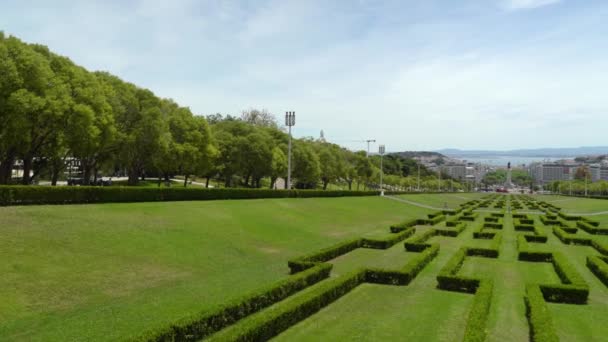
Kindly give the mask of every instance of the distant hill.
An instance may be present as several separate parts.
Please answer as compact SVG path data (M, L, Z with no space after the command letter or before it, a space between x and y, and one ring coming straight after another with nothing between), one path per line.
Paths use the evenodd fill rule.
M395 155L397 155L406 158L433 158L431 157L438 158L445 158L447 157L438 152L430 151L404 151L402 152L395 152L390 154Z
M471 150L449 149L444 149L436 151L435 152L451 157L477 157L500 156L540 157L564 158L569 157L603 155L608 154L608 146L592 146L591 147L557 148L518 149L501 151L491 150Z

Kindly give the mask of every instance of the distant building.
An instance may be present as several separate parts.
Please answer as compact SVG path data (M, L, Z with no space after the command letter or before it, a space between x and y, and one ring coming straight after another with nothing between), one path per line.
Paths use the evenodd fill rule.
M586 165L586 164L567 162L557 162L553 163L534 163L529 166L528 171L530 175L534 178L537 184L546 184L554 181L573 180L575 179L577 170L581 167L586 166L588 167L590 174L589 180L593 182L601 180L608 180L608 167L602 167L598 164Z

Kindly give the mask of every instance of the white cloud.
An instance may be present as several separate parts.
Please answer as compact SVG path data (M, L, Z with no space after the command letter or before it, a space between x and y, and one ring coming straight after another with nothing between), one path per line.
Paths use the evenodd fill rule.
M555 4L561 2L561 0L504 0L502 3L502 7L507 10L519 10L532 9L546 6Z

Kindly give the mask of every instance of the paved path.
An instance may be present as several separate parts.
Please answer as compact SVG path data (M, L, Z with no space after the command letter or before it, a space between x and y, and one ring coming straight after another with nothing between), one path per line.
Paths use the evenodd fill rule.
M384 196L384 198L385 198L401 202L420 207L428 209L437 210L443 210L446 208L441 208L435 207L420 203L391 196Z
M568 215L579 216L591 216L604 215L608 215L608 211L600 211L602 212L586 213L574 213L566 212L564 213Z

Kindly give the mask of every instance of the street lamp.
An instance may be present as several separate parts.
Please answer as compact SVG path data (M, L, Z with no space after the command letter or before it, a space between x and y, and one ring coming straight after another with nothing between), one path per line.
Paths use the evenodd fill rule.
M288 168L287 185L287 189L291 190L291 158L292 140L291 127L295 125L295 112L293 111L288 111L285 115L285 125L289 127L288 129L289 131L288 154Z
M417 164L418 168L418 172L417 187L417 191L420 192L420 162L419 160Z
M367 145L367 153L366 157L369 158L370 150L370 143L374 142L375 144L376 140L374 139L368 139L367 141L366 139Z
M380 177L380 196L384 196L383 181L383 156L385 152L385 145L379 145L379 153L381 157L380 170L381 170Z

